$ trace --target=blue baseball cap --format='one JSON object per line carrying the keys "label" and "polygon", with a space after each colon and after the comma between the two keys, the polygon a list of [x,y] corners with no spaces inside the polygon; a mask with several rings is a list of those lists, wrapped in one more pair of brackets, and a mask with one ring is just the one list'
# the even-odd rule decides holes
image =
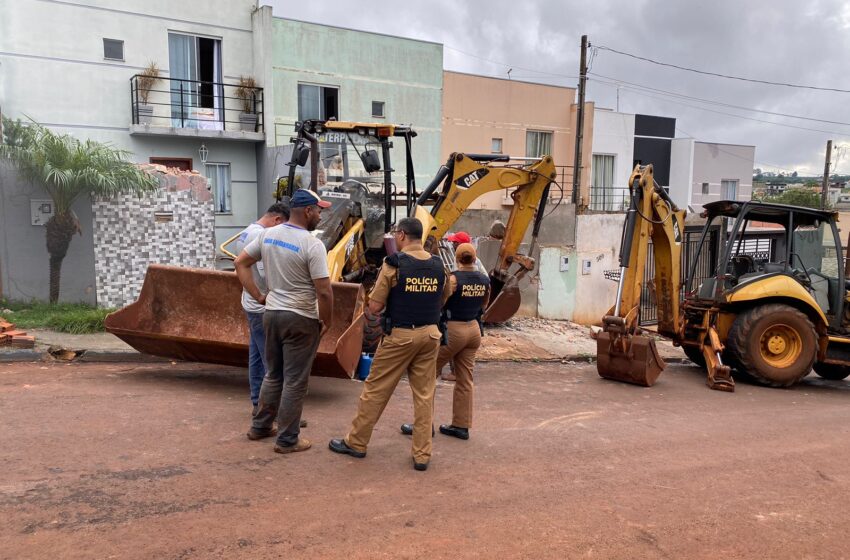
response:
{"label": "blue baseball cap", "polygon": [[312,206],[314,205],[323,208],[327,208],[331,206],[331,203],[323,200],[315,193],[306,189],[298,189],[293,195],[290,202],[290,208],[298,208]]}

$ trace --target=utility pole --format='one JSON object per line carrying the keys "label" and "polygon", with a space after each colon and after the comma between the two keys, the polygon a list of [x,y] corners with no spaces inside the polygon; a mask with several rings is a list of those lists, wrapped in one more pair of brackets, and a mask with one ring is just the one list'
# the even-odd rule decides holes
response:
{"label": "utility pole", "polygon": [[832,147],[832,140],[828,140],[826,148],[824,175],[822,185],[822,196],[821,205],[822,209],[826,209],[826,205],[828,196],[829,182],[829,176]]}
{"label": "utility pole", "polygon": [[574,161],[572,201],[577,207],[580,201],[580,187],[581,181],[582,159],[583,129],[584,116],[585,94],[587,75],[587,53],[588,41],[587,35],[583,35],[581,39],[581,45],[580,68],[578,90],[578,101],[576,125],[575,154]]}

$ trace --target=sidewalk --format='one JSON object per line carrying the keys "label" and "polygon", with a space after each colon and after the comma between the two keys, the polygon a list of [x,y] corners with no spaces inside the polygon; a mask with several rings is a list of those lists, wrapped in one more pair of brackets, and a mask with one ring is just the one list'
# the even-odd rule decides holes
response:
{"label": "sidewalk", "polygon": [[[520,362],[537,361],[557,361],[596,362],[596,341],[590,337],[590,331],[588,327],[563,321],[553,321],[529,318],[515,318],[505,325],[486,328],[482,346],[477,355],[478,361],[516,361]],[[29,333],[36,337],[36,347],[31,350],[0,348],[0,361],[34,361],[48,358],[50,348],[67,350],[79,353],[78,361],[115,361],[119,362],[162,361],[167,359],[141,354],[110,333],[75,335],[40,329],[28,329]],[[683,352],[668,341],[659,339],[656,346],[663,360],[674,363],[686,360]]]}
{"label": "sidewalk", "polygon": [[46,359],[51,359],[49,349],[61,349],[77,352],[79,356],[75,361],[103,361],[138,362],[159,361],[164,359],[141,354],[118,338],[109,333],[81,334],[67,334],[44,329],[27,329],[28,334],[35,336],[35,348],[25,350],[6,347],[0,347],[0,362],[21,361],[36,361]]}

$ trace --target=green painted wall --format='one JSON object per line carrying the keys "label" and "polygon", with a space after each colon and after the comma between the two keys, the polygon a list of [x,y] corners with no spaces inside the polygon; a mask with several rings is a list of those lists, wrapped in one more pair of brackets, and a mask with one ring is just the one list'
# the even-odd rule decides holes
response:
{"label": "green painted wall", "polygon": [[[272,73],[274,97],[271,104],[275,133],[271,141],[277,145],[288,143],[298,112],[298,82],[339,87],[339,120],[370,122],[379,121],[412,125],[419,135],[414,141],[414,160],[418,188],[422,189],[436,171],[440,163],[442,104],[442,45],[438,44],[278,18],[272,19]],[[403,148],[400,143],[394,150],[393,165],[397,171],[396,182],[403,188]],[[376,119],[371,116],[372,100],[385,102],[385,119]]]}

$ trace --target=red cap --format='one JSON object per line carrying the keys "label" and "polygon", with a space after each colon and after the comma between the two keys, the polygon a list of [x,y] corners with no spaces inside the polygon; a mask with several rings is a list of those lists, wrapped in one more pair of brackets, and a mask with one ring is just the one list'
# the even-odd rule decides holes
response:
{"label": "red cap", "polygon": [[451,242],[464,243],[471,243],[471,238],[468,233],[464,232],[465,231],[461,231],[448,236],[447,235],[447,240]]}

